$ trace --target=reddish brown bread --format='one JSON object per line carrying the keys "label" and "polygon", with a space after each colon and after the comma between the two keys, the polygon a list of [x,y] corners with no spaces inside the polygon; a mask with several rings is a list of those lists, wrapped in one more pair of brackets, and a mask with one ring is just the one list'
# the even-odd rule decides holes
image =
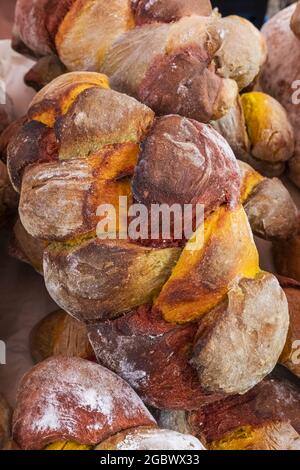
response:
{"label": "reddish brown bread", "polygon": [[280,358],[280,363],[290,370],[294,374],[300,378],[300,283],[288,278],[278,277],[287,297],[289,306],[290,324],[287,340],[284,350]]}
{"label": "reddish brown bread", "polygon": [[35,450],[42,449],[48,444],[58,441],[68,440],[87,445],[95,445],[111,435],[131,427],[155,425],[154,420],[139,398],[128,385],[113,373],[94,363],[82,359],[74,358],[58,357],[49,359],[38,365],[25,375],[20,385],[13,420],[13,437],[23,450]]}
{"label": "reddish brown bread", "polygon": [[212,6],[210,0],[157,0],[154,2],[149,2],[149,0],[131,0],[132,5],[135,15],[135,20],[137,25],[141,25],[154,22],[171,22],[176,21],[183,17],[192,15],[209,16],[212,12]]}
{"label": "reddish brown bread", "polygon": [[300,419],[299,384],[294,384],[280,372],[272,377],[270,376],[245,395],[232,397],[204,406],[199,410],[190,412],[182,411],[163,411],[159,413],[158,422],[160,426],[180,432],[190,433],[198,437],[207,447],[216,450],[266,450],[287,450],[287,448],[299,448]]}

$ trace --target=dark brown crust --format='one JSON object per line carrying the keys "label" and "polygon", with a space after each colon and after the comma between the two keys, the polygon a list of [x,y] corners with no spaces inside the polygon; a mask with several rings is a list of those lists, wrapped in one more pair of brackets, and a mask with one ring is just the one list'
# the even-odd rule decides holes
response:
{"label": "dark brown crust", "polygon": [[8,155],[8,167],[12,183],[14,187],[18,192],[21,188],[22,176],[24,171],[28,165],[39,162],[45,162],[58,159],[58,151],[56,139],[53,129],[48,128],[47,126],[37,121],[30,121],[24,125],[14,137],[10,140],[7,151]]}
{"label": "dark brown crust", "polygon": [[187,204],[204,204],[206,215],[224,203],[232,207],[238,203],[240,195],[240,175],[237,163],[230,148],[222,137],[209,126],[174,115],[157,119],[150,133],[144,143],[143,148],[133,181],[133,193],[136,200],[149,208],[154,203],[173,205],[178,204],[182,205]]}
{"label": "dark brown crust", "polygon": [[147,404],[160,409],[197,409],[206,404],[216,400],[222,396],[205,393],[201,387],[195,370],[190,366],[189,361],[192,356],[192,347],[198,324],[190,324],[186,326],[179,326],[165,322],[157,312],[149,306],[143,306],[119,319],[89,327],[89,337],[99,362],[113,370],[132,385]]}
{"label": "dark brown crust", "polygon": [[22,380],[19,388],[16,407],[13,418],[13,432],[14,440],[25,450],[41,450],[49,444],[62,440],[69,440],[88,445],[95,445],[111,435],[123,430],[139,426],[147,426],[156,425],[154,420],[134,391],[127,384],[114,374],[98,365],[86,360],[75,358],[66,358],[61,356],[56,358],[51,358],[37,365],[26,374]]}
{"label": "dark brown crust", "polygon": [[63,74],[67,72],[66,66],[64,66],[56,55],[50,55],[40,59],[26,74],[24,78],[26,85],[32,87],[34,90],[39,91],[48,84],[54,79]]}
{"label": "dark brown crust", "polygon": [[300,282],[300,232],[298,228],[298,233],[293,237],[287,240],[277,241],[273,243],[273,255],[276,268],[277,272],[281,275],[295,280]]}
{"label": "dark brown crust", "polygon": [[179,20],[180,18],[194,14],[201,16],[209,16],[212,12],[212,8],[210,0],[158,0],[149,6],[149,0],[131,0],[132,6],[135,16],[136,24],[141,25],[156,22],[163,22],[167,23]]}
{"label": "dark brown crust", "polygon": [[191,433],[195,435],[201,440],[209,443],[221,439],[225,434],[242,426],[258,426],[270,420],[289,421],[298,433],[300,432],[300,396],[299,387],[292,385],[287,379],[267,378],[253,389],[245,395],[228,398],[218,403],[212,404],[198,411],[190,413],[188,417]]}
{"label": "dark brown crust", "polygon": [[27,116],[26,116],[14,121],[1,133],[0,138],[0,158],[5,164],[7,161],[7,148],[10,141],[11,140],[17,135],[23,126],[27,121]]}
{"label": "dark brown crust", "polygon": [[191,46],[185,49],[174,51],[170,54],[157,57],[154,62],[150,65],[137,93],[138,99],[147,105],[159,115],[173,114],[178,114],[206,123],[215,118],[215,111],[217,102],[223,86],[223,79],[216,75],[213,67],[208,68],[211,59],[205,49],[195,46]]}
{"label": "dark brown crust", "polygon": [[286,295],[289,304],[290,324],[287,341],[279,362],[294,374],[300,378],[300,338],[300,283],[291,279],[280,276],[278,276],[279,281]]}

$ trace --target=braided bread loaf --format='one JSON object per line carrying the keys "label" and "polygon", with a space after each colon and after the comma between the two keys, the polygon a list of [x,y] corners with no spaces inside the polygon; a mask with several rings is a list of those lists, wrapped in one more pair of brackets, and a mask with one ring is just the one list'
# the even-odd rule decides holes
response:
{"label": "braided bread loaf", "polygon": [[42,362],[26,374],[22,380],[19,388],[16,407],[13,418],[13,437],[22,449],[29,450],[90,450],[100,443],[99,449],[141,450],[154,449],[169,450],[204,450],[197,438],[172,431],[158,429],[154,419],[139,398],[128,384],[111,372],[98,365],[82,359],[74,358],[56,357]]}
{"label": "braided bread loaf", "polygon": [[[265,184],[265,180],[248,167],[242,179],[238,164],[227,142],[209,126],[175,115],[156,118],[151,110],[134,99],[109,89],[106,77],[93,73],[82,72],[62,75],[36,95],[28,113],[27,121],[8,147],[8,167],[13,184],[20,192],[20,218],[25,229],[32,237],[47,241],[43,266],[46,285],[54,300],[69,313],[87,323],[92,344],[99,361],[126,379],[141,395],[146,402],[159,408],[194,409],[228,394],[244,393],[258,383],[274,368],[285,344],[289,324],[287,300],[276,278],[270,274],[260,271],[258,256],[249,223],[241,202],[250,201],[253,189]],[[101,204],[112,204],[118,213],[120,195],[151,209],[153,203],[171,205],[203,204],[205,219],[191,239],[170,237],[155,239],[141,234],[139,239],[103,239],[101,230],[97,229],[97,207]],[[196,236],[203,231],[203,239]]]}
{"label": "braided bread loaf", "polygon": [[154,2],[143,0],[90,0],[86,1],[78,0],[18,0],[16,10],[13,46],[20,51],[26,51],[38,57],[56,53],[61,61],[70,71],[85,70],[101,72],[110,76],[112,88],[133,96],[150,107],[158,114],[176,113],[204,122],[222,117],[232,106],[240,89],[247,87],[255,79],[266,56],[265,44],[258,30],[244,19],[233,17],[222,18],[212,11],[210,0],[161,0]]}

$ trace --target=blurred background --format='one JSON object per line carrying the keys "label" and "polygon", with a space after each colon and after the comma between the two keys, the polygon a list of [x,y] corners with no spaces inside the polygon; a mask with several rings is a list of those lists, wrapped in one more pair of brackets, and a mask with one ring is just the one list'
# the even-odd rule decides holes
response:
{"label": "blurred background", "polygon": [[[273,16],[276,12],[294,2],[294,0],[212,0],[213,6],[219,8],[223,15],[236,14],[243,16],[252,21],[257,27],[261,27],[266,18]],[[11,30],[16,0],[0,0],[0,39],[10,38]]]}

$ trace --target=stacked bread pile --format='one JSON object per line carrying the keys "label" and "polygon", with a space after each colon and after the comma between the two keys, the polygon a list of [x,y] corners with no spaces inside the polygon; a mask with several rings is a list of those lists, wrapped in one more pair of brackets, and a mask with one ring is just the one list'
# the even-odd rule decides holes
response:
{"label": "stacked bread pile", "polygon": [[[273,373],[278,361],[299,376],[299,365],[294,358],[300,311],[299,287],[296,281],[279,279],[261,269],[253,234],[278,244],[289,244],[298,234],[298,211],[288,191],[277,177],[287,171],[298,184],[295,148],[295,129],[284,107],[273,96],[250,90],[268,57],[264,37],[247,21],[237,17],[223,18],[211,8],[210,1],[83,0],[21,0],[17,2],[14,47],[41,60],[26,79],[38,88],[46,84],[36,95],[24,119],[12,127],[1,151],[7,156],[9,174],[15,190],[20,194],[19,219],[15,228],[15,251],[44,275],[48,291],[63,311],[54,313],[35,328],[30,341],[35,359],[41,362],[26,375],[20,386],[13,422],[13,439],[22,449],[202,449],[200,441],[209,449],[300,449],[299,387]],[[153,211],[153,205],[204,207],[204,219],[191,237],[160,234],[159,238],[143,232],[138,239],[124,237],[123,227],[117,225],[117,238],[106,238],[98,223],[97,207],[108,203],[118,212],[120,196]],[[144,406],[155,408],[156,422]],[[55,73],[49,65],[55,63]]]}

